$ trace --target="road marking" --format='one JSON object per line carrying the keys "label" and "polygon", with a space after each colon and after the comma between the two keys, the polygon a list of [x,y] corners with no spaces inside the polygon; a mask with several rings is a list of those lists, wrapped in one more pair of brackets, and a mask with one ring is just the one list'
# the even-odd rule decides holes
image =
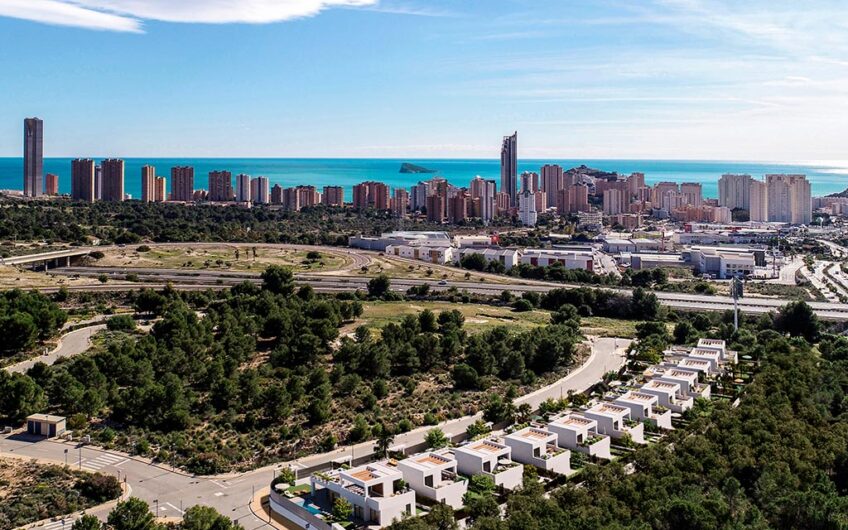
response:
{"label": "road marking", "polygon": [[81,467],[91,470],[96,471],[109,466],[115,466],[118,462],[122,463],[127,460],[127,459],[119,455],[104,453],[92,459],[83,461]]}
{"label": "road marking", "polygon": [[219,497],[219,496],[223,496],[225,494],[222,492],[216,492],[214,495],[214,496]]}
{"label": "road marking", "polygon": [[210,480],[210,482],[214,484],[223,489],[228,489],[229,487],[229,486],[221,484],[215,480]]}
{"label": "road marking", "polygon": [[178,512],[182,515],[184,515],[185,512],[181,510],[172,504],[168,502],[164,503],[166,504]]}
{"label": "road marking", "polygon": [[114,465],[114,467],[119,467],[129,461],[131,460],[128,458],[124,458],[124,459]]}
{"label": "road marking", "polygon": [[65,527],[70,528],[76,520],[73,518],[67,518],[63,520],[54,521],[45,525],[39,528],[45,530],[56,530]]}

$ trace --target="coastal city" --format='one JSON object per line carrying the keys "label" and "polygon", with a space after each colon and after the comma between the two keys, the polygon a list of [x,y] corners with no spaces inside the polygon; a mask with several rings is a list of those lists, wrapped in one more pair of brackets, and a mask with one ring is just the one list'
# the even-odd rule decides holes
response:
{"label": "coastal city", "polygon": [[621,2],[402,0],[36,0],[0,2],[1,55],[8,95],[0,105],[0,530],[740,530],[846,529],[848,522],[848,192],[845,20],[848,7],[817,0],[806,3],[714,0]]}

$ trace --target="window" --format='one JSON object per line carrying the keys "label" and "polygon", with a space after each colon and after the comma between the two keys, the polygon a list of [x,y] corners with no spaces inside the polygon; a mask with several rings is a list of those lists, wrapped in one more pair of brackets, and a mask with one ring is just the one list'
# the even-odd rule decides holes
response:
{"label": "window", "polygon": [[425,477],[425,486],[429,487],[433,487],[433,483],[434,483],[433,479],[433,475],[430,475]]}

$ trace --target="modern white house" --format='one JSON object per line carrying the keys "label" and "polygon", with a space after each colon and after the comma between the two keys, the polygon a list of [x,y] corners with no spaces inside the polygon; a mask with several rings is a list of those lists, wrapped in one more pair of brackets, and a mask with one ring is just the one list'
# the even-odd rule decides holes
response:
{"label": "modern white house", "polygon": [[614,403],[624,406],[630,409],[630,415],[632,419],[640,421],[650,421],[655,423],[659,427],[665,429],[672,429],[671,416],[671,410],[660,405],[658,397],[654,395],[637,391],[629,391],[614,400]]}
{"label": "modern white house", "polygon": [[689,370],[704,374],[706,376],[717,374],[717,370],[713,368],[713,363],[706,359],[701,359],[689,357],[679,360],[677,367],[683,370]]}
{"label": "modern white house", "polygon": [[630,415],[630,408],[625,406],[606,402],[601,402],[584,411],[583,414],[587,418],[596,420],[598,425],[598,432],[612,437],[618,439],[628,434],[634,443],[644,444],[644,425],[632,419]]}
{"label": "modern white house", "polygon": [[722,361],[735,364],[738,360],[738,355],[736,351],[726,349],[726,341],[720,339],[700,338],[697,344],[697,347],[703,349],[714,349],[719,352]]}
{"label": "modern white house", "polygon": [[681,384],[676,382],[666,381],[654,379],[641,386],[640,392],[653,395],[657,397],[660,405],[669,409],[674,412],[681,413],[692,408],[694,401],[693,397],[683,394]]}
{"label": "modern white house", "polygon": [[512,449],[512,458],[516,461],[524,464],[533,465],[542,470],[554,473],[569,475],[572,471],[570,464],[570,451],[559,447],[557,443],[557,435],[550,431],[530,426],[505,436],[503,442]]}
{"label": "modern white house", "polygon": [[455,509],[461,508],[463,504],[463,497],[467,490],[468,480],[458,474],[457,463],[452,452],[444,450],[442,451],[426,452],[411,456],[397,463],[398,468],[402,473],[404,479],[416,493],[422,497],[447,504]]}
{"label": "modern white house", "polygon": [[694,359],[701,359],[709,361],[711,373],[717,373],[720,371],[721,355],[718,350],[695,347],[689,353],[687,357]]}
{"label": "modern white house", "polygon": [[557,435],[558,446],[599,458],[611,459],[610,444],[610,437],[597,432],[597,421],[574,413],[570,413],[554,419],[548,423],[547,429]]}
{"label": "modern white house", "polygon": [[363,520],[368,524],[383,527],[390,525],[394,521],[414,513],[416,501],[415,491],[403,487],[404,476],[398,468],[384,462],[369,464],[346,470],[337,470],[332,472],[313,474],[310,480],[313,497],[320,489],[326,489],[329,494],[329,506],[339,497],[346,499],[353,507],[354,517]]}
{"label": "modern white house", "polygon": [[692,370],[686,370],[673,366],[661,366],[651,374],[651,378],[655,380],[680,384],[682,394],[689,397],[694,398],[702,397],[708,399],[711,395],[711,389],[710,385],[699,383],[698,378],[698,371]]}
{"label": "modern white house", "polygon": [[521,485],[523,477],[523,466],[512,461],[510,447],[493,439],[477,440],[453,449],[454,457],[457,461],[459,473],[471,476],[482,474],[490,476],[494,481],[496,485],[505,489],[511,490]]}

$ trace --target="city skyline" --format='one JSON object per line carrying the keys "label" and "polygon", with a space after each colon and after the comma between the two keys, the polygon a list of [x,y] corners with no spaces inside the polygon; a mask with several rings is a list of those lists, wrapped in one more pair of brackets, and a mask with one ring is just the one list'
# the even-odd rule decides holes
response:
{"label": "city skyline", "polygon": [[[203,3],[181,2],[181,10],[154,0],[105,0],[76,2],[39,0],[40,11],[32,1],[0,4],[0,46],[9,49],[22,40],[32,44],[3,59],[12,98],[0,103],[0,115],[37,115],[52,124],[45,156],[150,156],[432,158],[498,158],[496,140],[506,131],[522,130],[521,158],[573,158],[798,161],[846,159],[841,141],[848,133],[846,106],[848,39],[829,21],[844,18],[848,8],[827,0],[797,8],[788,2],[738,4],[711,0],[655,0],[632,6],[605,3],[519,2],[504,0],[475,4],[446,0],[318,0],[256,3],[253,12],[236,2],[217,2],[217,11]],[[17,155],[19,127],[0,124],[0,156]]]}

